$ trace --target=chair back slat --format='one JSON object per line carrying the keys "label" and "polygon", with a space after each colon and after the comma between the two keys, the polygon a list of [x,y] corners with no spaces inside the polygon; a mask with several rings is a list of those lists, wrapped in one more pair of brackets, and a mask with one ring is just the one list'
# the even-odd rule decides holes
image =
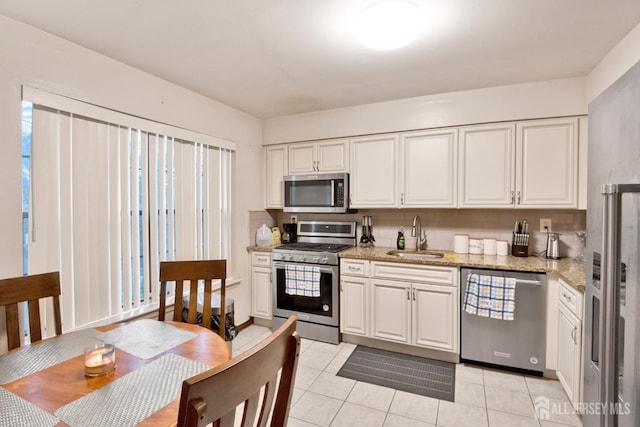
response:
{"label": "chair back slat", "polygon": [[[220,420],[222,425],[235,414],[236,408],[244,403],[242,426],[254,425],[256,417],[260,426],[285,426],[287,421],[300,349],[300,336],[296,330],[296,318],[292,315],[286,323],[260,343],[233,359],[219,366],[187,379],[183,383],[178,420],[178,426],[203,426]],[[277,380],[280,371],[280,381]],[[270,416],[271,422],[267,424]]]}
{"label": "chair back slat", "polygon": [[30,338],[32,343],[42,339],[42,335],[40,315],[40,299],[52,297],[55,334],[58,335],[62,334],[62,326],[60,306],[60,280],[58,271],[42,274],[23,276],[0,280],[0,306],[5,306],[5,312],[7,329],[8,347],[9,351],[20,346],[20,338],[21,334],[19,322],[19,314],[18,305],[27,301]]}
{"label": "chair back slat", "polygon": [[185,290],[185,286],[189,286],[189,301],[187,323],[197,324],[197,303],[198,285],[199,281],[204,281],[204,302],[202,310],[202,327],[211,328],[211,305],[207,302],[211,301],[212,289],[214,280],[220,280],[220,335],[224,339],[225,333],[226,260],[192,260],[188,261],[169,261],[161,262],[159,275],[160,285],[160,306],[158,314],[158,320],[165,321],[166,311],[167,282],[175,282],[175,300],[172,320],[177,321],[183,321],[182,317],[183,305],[182,297]]}

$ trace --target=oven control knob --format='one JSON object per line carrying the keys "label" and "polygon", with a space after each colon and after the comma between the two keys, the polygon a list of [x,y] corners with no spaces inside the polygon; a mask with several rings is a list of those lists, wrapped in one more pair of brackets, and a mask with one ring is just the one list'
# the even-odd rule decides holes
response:
{"label": "oven control knob", "polygon": [[315,263],[318,263],[320,259],[320,257],[318,256],[314,256],[316,257],[313,257],[311,261]]}
{"label": "oven control knob", "polygon": [[328,262],[328,257],[323,257],[320,261],[320,263],[325,264],[329,263]]}
{"label": "oven control knob", "polygon": [[305,262],[305,256],[300,256],[298,260],[300,262]]}

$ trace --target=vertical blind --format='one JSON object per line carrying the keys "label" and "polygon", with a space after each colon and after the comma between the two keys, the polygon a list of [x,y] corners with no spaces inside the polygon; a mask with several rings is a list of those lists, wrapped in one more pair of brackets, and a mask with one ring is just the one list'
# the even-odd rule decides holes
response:
{"label": "vertical blind", "polygon": [[[157,309],[159,294],[158,278],[159,262],[164,260],[230,258],[229,235],[233,149],[216,144],[183,139],[151,129],[144,120],[139,120],[143,126],[106,121],[34,103],[33,114],[30,206],[29,213],[28,274],[60,270],[62,291],[61,299],[64,331],[96,324],[124,319]],[[162,124],[162,130],[172,130]],[[45,324],[53,321],[46,317]]]}

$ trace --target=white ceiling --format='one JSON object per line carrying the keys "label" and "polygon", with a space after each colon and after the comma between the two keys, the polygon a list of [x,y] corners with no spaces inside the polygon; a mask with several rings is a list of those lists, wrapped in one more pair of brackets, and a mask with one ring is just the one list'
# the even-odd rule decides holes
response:
{"label": "white ceiling", "polygon": [[412,45],[397,51],[372,51],[360,46],[350,32],[348,24],[355,13],[374,0],[111,0],[103,1],[71,0],[0,0],[0,13],[86,47],[258,117],[263,118],[460,90],[587,75],[609,50],[640,22],[640,0],[418,0],[432,11],[425,32]]}

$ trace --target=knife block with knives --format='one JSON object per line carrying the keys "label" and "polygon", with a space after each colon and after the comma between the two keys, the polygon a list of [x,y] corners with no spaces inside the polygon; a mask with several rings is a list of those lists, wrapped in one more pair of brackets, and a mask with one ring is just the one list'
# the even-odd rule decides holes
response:
{"label": "knife block with knives", "polygon": [[521,222],[517,221],[515,222],[512,241],[512,248],[511,252],[513,256],[522,257],[528,256],[529,241],[528,224],[526,219]]}

